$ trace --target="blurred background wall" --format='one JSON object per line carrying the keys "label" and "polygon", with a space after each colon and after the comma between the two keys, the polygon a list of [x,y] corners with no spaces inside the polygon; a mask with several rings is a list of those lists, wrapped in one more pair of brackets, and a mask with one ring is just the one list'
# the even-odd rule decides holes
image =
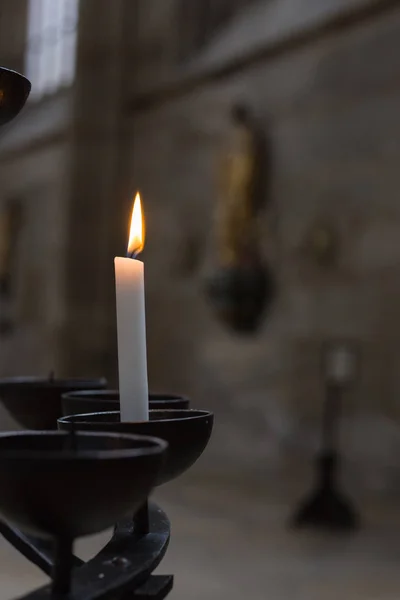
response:
{"label": "blurred background wall", "polygon": [[[0,62],[30,75],[34,88],[30,104],[0,139],[0,211],[18,208],[18,225],[13,232],[12,274],[9,290],[0,297],[0,376],[22,374],[105,375],[116,384],[116,349],[113,256],[124,255],[131,202],[137,188],[142,192],[148,236],[145,249],[149,376],[152,391],[179,391],[192,397],[193,403],[216,411],[216,434],[202,465],[206,471],[264,473],[291,465],[300,469],[316,445],[324,389],[320,369],[321,343],[337,337],[354,340],[360,353],[360,368],[355,386],[345,398],[342,442],[349,476],[368,488],[393,491],[399,485],[396,460],[400,446],[399,412],[400,254],[400,122],[398,115],[400,100],[400,5],[394,0],[114,0],[2,0],[0,10]],[[277,280],[277,295],[260,332],[249,338],[234,336],[217,321],[204,293],[204,281],[213,264],[212,225],[216,199],[215,162],[220,143],[229,130],[229,111],[237,100],[250,106],[270,144],[272,168],[265,171],[271,196],[261,222],[263,250]],[[321,231],[330,234],[335,259],[328,266],[319,262],[315,241]]]}

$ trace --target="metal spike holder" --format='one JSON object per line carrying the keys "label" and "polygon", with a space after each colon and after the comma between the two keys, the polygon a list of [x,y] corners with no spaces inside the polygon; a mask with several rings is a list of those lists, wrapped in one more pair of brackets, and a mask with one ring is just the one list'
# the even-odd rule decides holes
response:
{"label": "metal spike holder", "polygon": [[[0,398],[22,427],[36,428],[49,427],[46,431],[18,431],[0,434],[0,533],[24,556],[52,578],[51,583],[23,596],[19,600],[123,600],[162,600],[172,591],[173,575],[152,575],[166,552],[170,536],[170,526],[166,514],[148,499],[151,489],[176,477],[191,467],[205,449],[212,431],[213,415],[206,411],[190,411],[187,398],[158,395],[150,398],[150,414],[150,421],[143,423],[120,423],[118,412],[71,416],[59,420],[59,427],[68,431],[54,431],[57,418],[63,415],[61,395],[74,390],[96,388],[91,394],[91,410],[104,410],[104,400],[116,401],[115,392],[106,399],[100,390],[105,387],[105,380],[88,381],[56,380],[53,374],[45,380],[21,378],[0,381]],[[6,124],[17,115],[25,103],[30,91],[30,82],[18,73],[0,67],[0,125]],[[114,524],[114,532],[111,540],[94,558],[85,563],[73,554],[73,539],[101,531]]]}

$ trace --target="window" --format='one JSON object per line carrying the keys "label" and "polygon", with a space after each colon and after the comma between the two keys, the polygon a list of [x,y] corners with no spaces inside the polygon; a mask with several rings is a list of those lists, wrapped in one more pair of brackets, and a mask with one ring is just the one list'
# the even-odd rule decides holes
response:
{"label": "window", "polygon": [[75,73],[76,45],[77,41],[78,0],[28,0],[27,36],[26,55],[26,74],[32,83],[32,90],[31,97],[36,98],[54,92],[61,87],[70,85],[73,81]]}

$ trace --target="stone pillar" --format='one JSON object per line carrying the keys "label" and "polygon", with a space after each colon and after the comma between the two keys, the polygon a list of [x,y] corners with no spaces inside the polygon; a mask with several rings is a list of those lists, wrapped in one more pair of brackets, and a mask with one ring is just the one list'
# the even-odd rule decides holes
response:
{"label": "stone pillar", "polygon": [[[65,273],[67,311],[63,336],[61,365],[64,372],[77,375],[104,374],[113,379],[115,372],[114,283],[113,260],[117,250],[114,243],[115,232],[124,209],[123,203],[128,201],[121,187],[123,165],[122,152],[123,135],[121,121],[125,90],[123,76],[125,64],[124,55],[126,27],[125,16],[126,0],[86,0],[81,3],[78,40],[77,69],[74,96],[74,113],[72,131],[70,165],[70,197],[68,221],[68,246]],[[121,238],[120,252],[124,242]]]}
{"label": "stone pillar", "polygon": [[27,0],[2,0],[0,8],[0,54],[1,58],[0,62],[2,66],[22,72],[24,69],[24,58],[26,39]]}

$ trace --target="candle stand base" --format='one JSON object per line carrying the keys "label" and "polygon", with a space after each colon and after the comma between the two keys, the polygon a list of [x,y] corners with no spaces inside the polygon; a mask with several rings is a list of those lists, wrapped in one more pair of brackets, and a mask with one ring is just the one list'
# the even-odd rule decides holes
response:
{"label": "candle stand base", "polygon": [[[153,575],[167,549],[170,533],[169,519],[157,506],[147,501],[151,489],[182,474],[199,458],[209,441],[213,424],[213,413],[200,410],[150,410],[150,422],[120,422],[118,412],[99,413],[66,417],[58,421],[61,432],[16,432],[0,435],[0,508],[6,521],[0,522],[0,532],[15,548],[52,578],[51,583],[24,596],[19,600],[114,600],[131,598],[137,600],[163,600],[172,589],[173,575]],[[103,530],[116,522],[112,539],[98,555],[86,563],[72,554],[72,538]],[[54,546],[45,536],[55,539]],[[123,515],[129,515],[122,521],[118,521]]]}
{"label": "candle stand base", "polygon": [[[152,587],[151,575],[165,553],[169,539],[169,523],[165,515],[156,507],[148,509],[147,499],[162,464],[167,445],[164,441],[152,437],[102,433],[84,433],[73,430],[70,434],[58,432],[13,432],[0,434],[0,510],[4,521],[0,523],[0,533],[24,555],[52,578],[50,584],[25,596],[25,599],[114,600],[126,591],[137,591],[146,583],[146,592],[140,590],[141,598],[164,598],[163,591],[171,588],[171,578],[162,586],[158,578]],[[73,555],[73,542],[75,538],[100,532],[116,523],[112,540],[94,559],[85,564]]]}
{"label": "candle stand base", "polygon": [[299,504],[291,520],[291,525],[298,528],[303,527],[311,527],[331,530],[332,531],[350,531],[355,529],[359,526],[360,522],[359,516],[352,504],[339,490],[336,481],[336,474],[338,463],[338,456],[334,453],[324,453],[317,460],[317,483],[314,491]]}
{"label": "candle stand base", "polygon": [[[71,600],[114,600],[121,597],[137,600],[163,600],[173,588],[173,575],[152,575],[167,550],[170,534],[170,527],[168,519],[164,512],[154,504],[150,504],[148,511],[149,534],[136,533],[131,517],[117,524],[111,541],[92,559],[87,563],[72,555],[73,573],[70,591],[63,577],[58,579],[59,585],[57,590],[54,582],[22,597],[18,600],[43,600],[67,598]],[[17,550],[49,576],[53,575],[56,568],[62,571],[68,567],[68,560],[62,553],[58,553],[59,563],[51,545],[36,538],[24,534],[19,530],[1,521],[0,532]],[[139,518],[143,518],[143,508]]]}

